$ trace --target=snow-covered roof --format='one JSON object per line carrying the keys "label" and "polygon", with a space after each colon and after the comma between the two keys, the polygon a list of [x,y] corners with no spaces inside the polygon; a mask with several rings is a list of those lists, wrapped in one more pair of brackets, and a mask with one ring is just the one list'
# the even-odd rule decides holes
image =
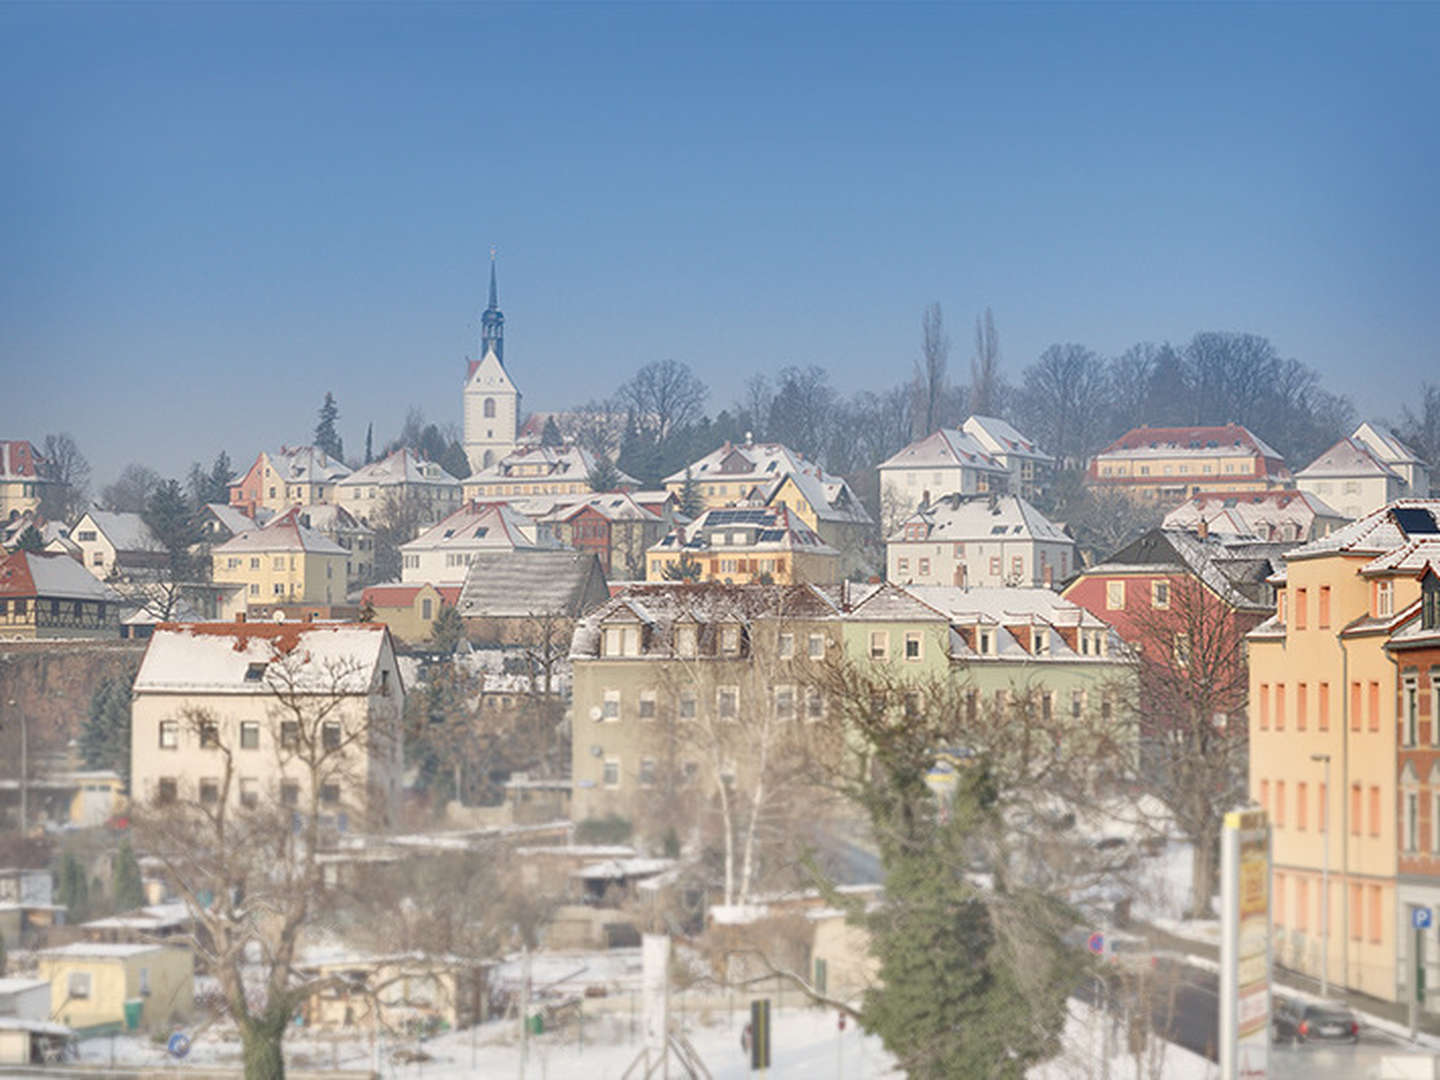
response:
{"label": "snow-covered roof", "polygon": [[215,557],[248,553],[301,552],[309,554],[348,555],[347,550],[315,530],[300,524],[299,517],[303,508],[295,507],[283,514],[279,515],[262,527],[254,527],[236,535],[212,550]]}
{"label": "snow-covered roof", "polygon": [[638,521],[658,524],[661,520],[659,516],[640,505],[628,492],[608,492],[594,494],[575,502],[570,502],[557,506],[549,516],[555,520],[567,521],[588,509],[611,521]]}
{"label": "snow-covered roof", "polygon": [[1126,458],[1171,457],[1187,454],[1213,455],[1219,452],[1248,451],[1279,462],[1283,461],[1283,456],[1244,426],[1234,423],[1218,426],[1154,427],[1147,425],[1131,429],[1097,454],[1096,458]]}
{"label": "snow-covered roof", "polygon": [[188,906],[181,901],[167,904],[148,906],[135,911],[89,921],[78,925],[80,929],[93,930],[131,930],[143,932],[151,932],[183,926],[191,920],[192,916]]}
{"label": "snow-covered roof", "polygon": [[[597,460],[589,450],[577,444],[563,446],[524,445],[518,448],[466,479],[466,486],[491,482],[532,479],[541,481],[562,478],[583,481],[596,469]],[[616,469],[619,483],[625,486],[638,486],[638,480]]]}
{"label": "snow-covered roof", "polygon": [[136,551],[151,552],[161,550],[161,546],[140,514],[131,512],[115,512],[99,510],[90,510],[76,524],[76,531],[82,529],[87,519],[119,551]]}
{"label": "snow-covered roof", "polygon": [[13,977],[2,977],[0,981],[0,997],[31,991],[42,987],[48,989],[49,984],[48,980]]}
{"label": "snow-covered roof", "polygon": [[1399,475],[1385,463],[1378,458],[1366,444],[1351,436],[1343,438],[1325,451],[1311,463],[1296,473],[1296,480],[1307,480],[1323,478],[1380,478],[1400,480]]}
{"label": "snow-covered roof", "polygon": [[119,602],[121,598],[116,592],[96,578],[70,556],[58,553],[37,553],[17,551],[0,559],[0,597],[67,599],[100,602]]}
{"label": "snow-covered roof", "polygon": [[976,440],[995,457],[1013,457],[1032,460],[1042,463],[1053,463],[1054,458],[1047,454],[1007,422],[999,418],[971,415],[961,426],[962,431]]}
{"label": "snow-covered roof", "polygon": [[1429,567],[1440,575],[1440,535],[1420,535],[1412,538],[1402,545],[1374,559],[1363,567],[1361,573],[1367,575],[1386,575],[1399,574],[1417,577]]}
{"label": "snow-covered roof", "polygon": [[353,623],[236,623],[160,624],[152,635],[134,683],[134,692],[185,692],[273,694],[269,664],[281,668],[301,692],[367,694],[388,644],[384,625]]}
{"label": "snow-covered roof", "polygon": [[1388,429],[1381,425],[1369,421],[1362,423],[1350,437],[1366,445],[1376,457],[1388,464],[1425,465],[1424,461],[1410,448],[1402,442]]}
{"label": "snow-covered roof", "polygon": [[625,857],[623,858],[612,858],[588,864],[574,871],[571,875],[586,880],[613,880],[634,877],[647,877],[669,870],[676,865],[676,860],[665,858]]}
{"label": "snow-covered roof", "polygon": [[282,480],[289,482],[332,482],[349,474],[351,470],[342,462],[328,456],[325,452],[314,446],[295,447],[283,446],[277,452],[267,454],[271,465]]}
{"label": "snow-covered roof", "polygon": [[467,617],[526,617],[548,614],[577,618],[588,605],[595,603],[606,590],[603,569],[594,553],[562,549],[550,550],[518,549],[513,551],[490,551],[477,553],[471,557],[457,607],[461,615]]}
{"label": "snow-covered roof", "polygon": [[1106,623],[1081,606],[1046,588],[986,587],[972,588],[932,585],[906,585],[903,590],[947,616],[952,622],[968,623],[975,622],[1011,623],[1030,621],[1058,626],[1071,626],[1098,629],[1109,627]]}
{"label": "snow-covered roof", "polygon": [[[727,441],[715,450],[690,464],[688,470],[691,479],[704,482],[715,480],[769,482],[779,478],[787,473],[800,471],[807,463],[804,456],[780,443],[755,443],[733,444]],[[663,483],[670,484],[684,482],[688,469],[682,468],[664,478]]]}
{"label": "snow-covered roof", "polygon": [[327,537],[348,533],[373,534],[374,530],[359,520],[346,508],[337,504],[314,504],[294,508],[268,522],[264,528],[270,528],[290,517],[301,526],[323,534]]}
{"label": "snow-covered roof", "polygon": [[924,536],[916,539],[928,542],[964,542],[998,540],[1029,540],[1073,544],[1072,538],[1023,498],[1017,495],[977,496],[952,495],[942,498],[913,514],[887,539],[887,543],[905,543],[911,525],[924,525]]}
{"label": "snow-covered roof", "polygon": [[221,503],[206,503],[206,509],[233,535],[256,528],[258,523],[238,509],[227,504]]}
{"label": "snow-covered roof", "polygon": [[784,506],[762,507],[721,507],[708,509],[691,523],[673,530],[648,550],[655,551],[687,551],[712,550],[755,552],[801,550],[820,555],[839,554],[794,513]]}
{"label": "snow-covered roof", "polygon": [[[1412,531],[1419,535],[1428,535],[1440,518],[1440,499],[1420,498],[1398,499],[1371,512],[1321,538],[1312,541],[1287,553],[1287,561],[1339,553],[1346,554],[1383,554],[1407,542]],[[1411,521],[1409,528],[1401,522]]]}
{"label": "snow-covered roof", "polygon": [[175,947],[153,943],[110,943],[76,942],[67,945],[50,948],[38,951],[36,956],[46,958],[122,959]]}
{"label": "snow-covered roof", "polygon": [[1201,491],[1169,512],[1162,521],[1162,528],[1195,531],[1203,520],[1210,535],[1254,538],[1260,540],[1282,539],[1301,540],[1308,538],[1318,517],[1337,522],[1345,520],[1344,516],[1315,494],[1303,490],[1275,489],[1263,491],[1237,492]]}
{"label": "snow-covered roof", "polygon": [[401,448],[382,459],[363,466],[338,482],[337,486],[344,487],[412,485],[427,485],[450,488],[459,488],[461,481],[450,474],[439,464],[422,458],[409,448]]}
{"label": "snow-covered roof", "polygon": [[807,464],[800,469],[787,473],[774,481],[765,497],[766,503],[773,504],[787,492],[787,481],[799,493],[820,521],[869,525],[872,520],[859,499],[843,479],[826,473],[817,466]]}
{"label": "snow-covered roof", "polygon": [[879,470],[960,467],[992,473],[1009,473],[1006,469],[976,437],[958,429],[942,428],[910,444],[879,465]]}
{"label": "snow-covered roof", "polygon": [[62,1024],[51,1021],[6,1016],[0,1018],[0,1030],[19,1031],[70,1038],[76,1036],[76,1031]]}
{"label": "snow-covered roof", "polygon": [[432,550],[474,552],[558,548],[558,543],[540,537],[534,521],[504,501],[498,502],[473,502],[463,506],[400,547],[400,551],[409,554]]}

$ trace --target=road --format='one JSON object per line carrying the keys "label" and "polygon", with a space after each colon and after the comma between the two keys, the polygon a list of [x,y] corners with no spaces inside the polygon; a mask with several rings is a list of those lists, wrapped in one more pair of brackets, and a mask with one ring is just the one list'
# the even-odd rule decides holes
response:
{"label": "road", "polygon": [[[1148,997],[1152,1028],[1165,1039],[1212,1060],[1218,1060],[1218,976],[1215,972],[1183,963],[1173,963],[1162,968]],[[1367,1076],[1383,1057],[1415,1051],[1405,1039],[1362,1024],[1358,1043],[1352,1045],[1284,1044],[1272,1047],[1269,1080],[1351,1080]],[[1088,986],[1076,995],[1091,1004],[1096,1004],[1097,989]],[[1123,1027],[1116,1034],[1123,1038]]]}

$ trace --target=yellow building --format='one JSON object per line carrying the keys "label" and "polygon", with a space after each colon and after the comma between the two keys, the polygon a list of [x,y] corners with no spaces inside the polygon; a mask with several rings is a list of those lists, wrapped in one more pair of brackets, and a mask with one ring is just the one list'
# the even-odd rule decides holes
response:
{"label": "yellow building", "polygon": [[280,513],[293,507],[336,502],[336,482],[350,474],[350,468],[314,446],[289,447],[283,445],[277,453],[262,451],[245,475],[230,487],[230,505],[251,517],[256,517],[257,511],[264,510]]}
{"label": "yellow building", "polygon": [[[535,445],[518,447],[492,463],[480,469],[463,481],[464,502],[503,500],[524,496],[582,496],[591,493],[589,478],[597,464],[595,457],[586,449],[578,445],[558,446]],[[616,486],[623,489],[640,487],[639,481],[617,470]]]}
{"label": "yellow building", "polygon": [[188,1021],[194,1013],[193,957],[188,949],[151,944],[76,943],[38,952],[38,975],[49,982],[51,990],[51,1017],[72,1028],[87,1029],[116,1025],[122,1028],[167,1029],[172,1023]]}
{"label": "yellow building", "polygon": [[784,507],[710,508],[689,525],[679,526],[646,553],[646,581],[687,580],[701,582],[792,584],[800,583],[833,584],[842,579],[842,553],[827,544],[794,513]]}
{"label": "yellow building", "polygon": [[1280,454],[1240,424],[1218,426],[1158,427],[1144,426],[1131,430],[1094,456],[1087,471],[1085,485],[1095,491],[1117,491],[1139,502],[1177,505],[1198,492],[1242,492],[1294,487],[1293,479]]}
{"label": "yellow building", "polygon": [[0,440],[0,522],[6,522],[20,518],[27,511],[36,512],[49,487],[58,483],[46,475],[47,461],[37,454],[32,444],[24,440]]}
{"label": "yellow building", "polygon": [[[1391,633],[1417,605],[1421,588],[1413,574],[1387,572],[1382,556],[1407,544],[1411,530],[1433,529],[1438,500],[1407,500],[1375,512],[1289,553],[1283,581],[1277,583],[1277,614],[1248,634],[1250,698],[1250,794],[1270,815],[1273,824],[1275,960],[1303,972],[1389,1000],[1396,1000],[1397,766],[1396,667],[1384,649]],[[1327,845],[1329,873],[1328,912],[1322,897]]]}
{"label": "yellow building", "polygon": [[378,999],[380,1027],[393,1031],[436,1026],[446,1031],[467,1027],[483,1017],[487,964],[453,957],[429,958],[419,954],[379,956],[355,953],[302,958],[301,967],[308,976],[331,980],[320,990],[311,994],[304,1006],[305,1024],[310,1029],[337,1030],[356,1028],[368,1032],[373,1026],[372,1009]]}
{"label": "yellow building", "polygon": [[345,601],[347,589],[347,568],[353,556],[345,548],[299,523],[297,510],[292,509],[261,528],[246,531],[212,550],[212,573],[215,583],[244,585],[247,604],[290,602],[330,604]]}
{"label": "yellow building", "polygon": [[385,584],[368,586],[362,593],[362,607],[367,606],[374,610],[374,621],[384,623],[397,640],[407,644],[424,642],[430,638],[435,621],[444,606],[458,606],[461,590],[461,585],[435,585],[427,582],[418,584]]}

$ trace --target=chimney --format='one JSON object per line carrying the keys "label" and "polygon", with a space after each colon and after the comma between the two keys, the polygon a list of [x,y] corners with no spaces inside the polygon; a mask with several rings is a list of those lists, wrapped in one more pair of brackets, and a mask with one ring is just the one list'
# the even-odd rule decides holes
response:
{"label": "chimney", "polygon": [[1207,540],[1209,531],[1208,520],[1202,516],[1199,520],[1197,530],[1198,536],[1201,541]]}

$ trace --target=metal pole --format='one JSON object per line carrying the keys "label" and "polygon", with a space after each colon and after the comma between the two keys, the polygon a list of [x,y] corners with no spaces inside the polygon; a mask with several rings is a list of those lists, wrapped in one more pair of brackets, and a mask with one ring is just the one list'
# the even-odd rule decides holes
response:
{"label": "metal pole", "polygon": [[[1420,990],[1420,974],[1423,962],[1422,954],[1424,945],[1422,931],[1415,928],[1412,932],[1412,965],[1410,979],[1410,987],[1408,1017],[1409,1021],[1409,1037],[1412,1043],[1416,1041],[1418,1029],[1418,1010]],[[1414,919],[1414,910],[1412,906],[1412,926]]]}

